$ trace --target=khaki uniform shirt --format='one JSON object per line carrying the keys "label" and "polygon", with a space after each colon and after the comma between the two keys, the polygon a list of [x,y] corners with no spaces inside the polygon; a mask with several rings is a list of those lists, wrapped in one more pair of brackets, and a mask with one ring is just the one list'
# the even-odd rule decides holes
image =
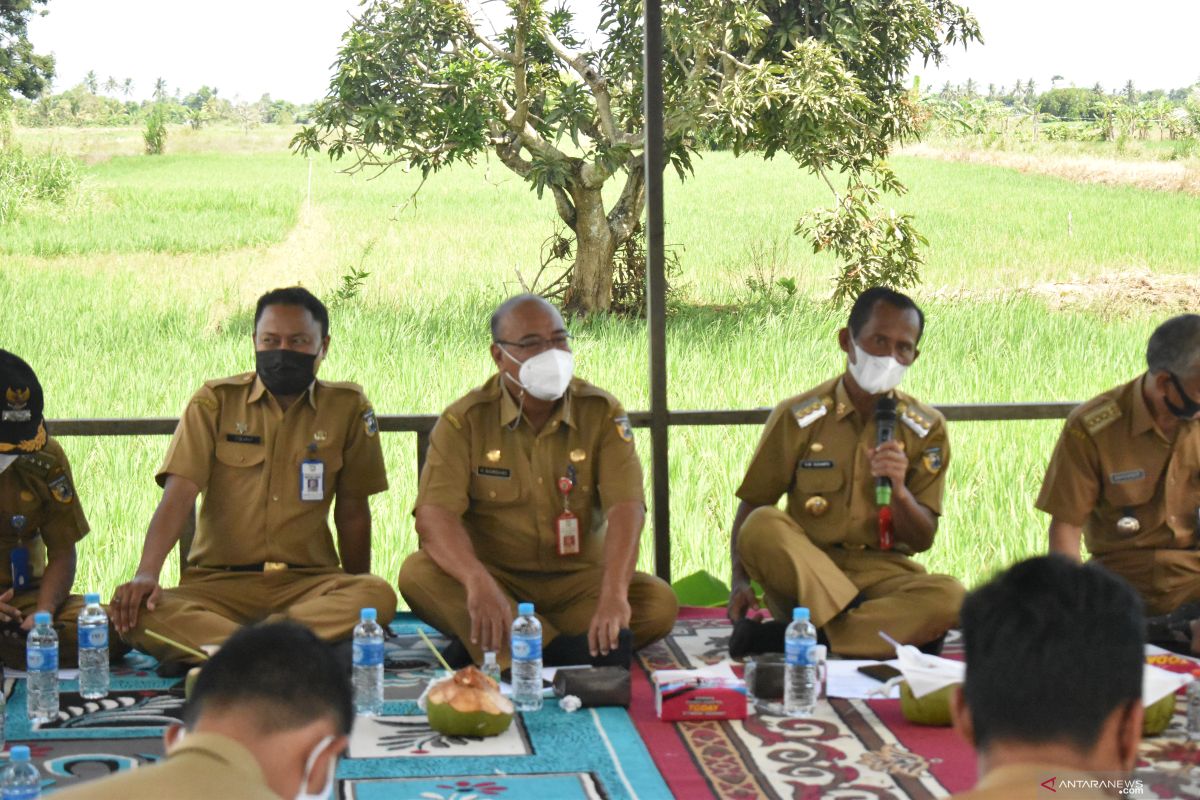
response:
{"label": "khaki uniform shirt", "polygon": [[[1141,393],[1144,375],[1078,406],[1069,416],[1048,467],[1036,507],[1067,524],[1083,526],[1087,549],[1094,555],[1133,549],[1191,548],[1197,545],[1197,510],[1200,506],[1200,422],[1182,423],[1172,444],[1159,431]],[[1133,533],[1120,533],[1117,522],[1128,514],[1137,519],[1140,529]]]}
{"label": "khaki uniform shirt", "polygon": [[[221,567],[280,561],[295,566],[336,567],[339,563],[328,522],[328,514],[335,492],[361,498],[386,490],[387,480],[374,411],[358,385],[317,381],[284,412],[253,372],[208,382],[195,394],[183,414],[156,480],[162,485],[172,473],[196,482],[204,494],[188,562],[191,566]],[[320,500],[301,500],[301,465],[310,459],[323,463],[324,494]]]}
{"label": "khaki uniform shirt", "polygon": [[[860,419],[840,377],[781,403],[771,413],[744,479],[736,493],[740,499],[756,506],[775,505],[781,496],[787,494],[787,513],[800,525],[813,542],[821,546],[878,547],[878,510],[867,451],[875,446],[876,434],[874,419]],[[940,412],[896,390],[897,410],[896,438],[910,460],[905,483],[919,503],[941,515],[945,472],[951,456],[944,419]],[[896,549],[903,552],[907,546],[897,541]]]}
{"label": "khaki uniform shirt", "polygon": [[89,526],[75,491],[70,466],[65,452],[54,438],[49,438],[42,450],[21,456],[0,475],[0,592],[12,586],[10,559],[13,550],[22,545],[28,548],[31,578],[28,588],[34,588],[43,573],[47,560],[47,549],[51,555],[71,547],[88,533]]}
{"label": "khaki uniform shirt", "polygon": [[[552,417],[536,436],[497,376],[446,409],[432,431],[426,462],[421,474],[416,506],[434,505],[461,516],[480,560],[487,565],[517,571],[571,571],[603,563],[603,530],[608,508],[626,501],[644,502],[642,473],[628,419],[616,398],[579,379],[573,379]],[[556,520],[564,509],[564,499],[556,483],[572,473],[575,481],[566,503],[579,520],[580,554],[558,556]]]}
{"label": "khaki uniform shirt", "polygon": [[[1049,764],[1015,764],[992,769],[980,780],[974,789],[953,795],[951,800],[1039,800],[1043,798],[1060,796],[1072,800],[1112,800],[1117,797],[1115,783],[1120,780],[1114,772],[1097,775],[1069,770]],[[1124,787],[1131,788],[1136,786],[1134,779],[1129,778],[1124,781]],[[1054,781],[1046,785],[1056,787],[1050,790],[1042,785],[1048,781]],[[1107,786],[1111,791],[1104,791]]]}
{"label": "khaki uniform shirt", "polygon": [[216,734],[188,733],[164,761],[73,786],[53,795],[61,800],[134,800],[138,798],[170,798],[174,800],[213,800],[217,798],[236,798],[240,800],[279,800],[279,796],[267,785],[260,766],[251,753],[235,740]]}

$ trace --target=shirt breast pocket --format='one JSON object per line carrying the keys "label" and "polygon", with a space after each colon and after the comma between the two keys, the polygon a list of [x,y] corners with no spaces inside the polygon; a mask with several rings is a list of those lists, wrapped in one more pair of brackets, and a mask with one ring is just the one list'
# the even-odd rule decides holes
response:
{"label": "shirt breast pocket", "polygon": [[474,467],[470,480],[469,493],[473,505],[490,506],[502,506],[516,504],[521,498],[520,484],[511,470],[501,467]]}
{"label": "shirt breast pocket", "polygon": [[[1140,470],[1122,470],[1106,475],[1103,492],[1106,501],[1115,508],[1133,508],[1147,504],[1152,500],[1156,489],[1156,482]],[[1138,471],[1143,474],[1137,476]]]}
{"label": "shirt breast pocket", "polygon": [[261,465],[265,459],[265,447],[260,444],[252,444],[223,441],[217,441],[215,449],[216,460],[225,466],[235,468],[247,468]]}
{"label": "shirt breast pocket", "polygon": [[806,495],[818,495],[825,496],[840,491],[845,480],[843,472],[835,466],[821,467],[805,467],[803,461],[796,471],[795,483],[797,492]]}

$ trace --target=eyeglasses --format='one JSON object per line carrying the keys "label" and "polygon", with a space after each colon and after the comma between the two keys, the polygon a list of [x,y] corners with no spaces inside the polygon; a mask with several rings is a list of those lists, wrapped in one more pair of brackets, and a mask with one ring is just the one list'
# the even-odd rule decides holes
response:
{"label": "eyeglasses", "polygon": [[525,352],[539,353],[551,349],[568,349],[573,338],[572,334],[564,333],[545,340],[541,337],[527,338],[519,342],[500,340],[495,340],[496,344],[504,345]]}

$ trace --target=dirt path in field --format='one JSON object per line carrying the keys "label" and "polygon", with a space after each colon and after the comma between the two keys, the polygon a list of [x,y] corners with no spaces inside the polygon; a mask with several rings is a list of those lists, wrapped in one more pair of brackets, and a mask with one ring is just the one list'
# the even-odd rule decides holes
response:
{"label": "dirt path in field", "polygon": [[1183,192],[1200,195],[1200,169],[1180,162],[1127,161],[1089,157],[1037,155],[988,150],[962,149],[943,149],[924,144],[915,144],[899,150],[897,154],[938,160],[1006,167],[1025,173],[1046,175],[1082,183],[1129,186],[1162,191]]}

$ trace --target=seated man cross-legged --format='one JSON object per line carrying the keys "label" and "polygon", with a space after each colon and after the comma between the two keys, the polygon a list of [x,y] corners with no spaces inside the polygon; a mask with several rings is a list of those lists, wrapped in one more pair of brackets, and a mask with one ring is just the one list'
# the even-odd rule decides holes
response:
{"label": "seated man cross-legged", "polygon": [[[741,499],[732,527],[732,583],[728,614],[735,624],[729,650],[736,659],[755,652],[783,651],[785,627],[794,606],[807,606],[820,635],[838,655],[861,658],[887,657],[894,649],[878,635],[882,632],[903,643],[938,649],[946,631],[955,624],[964,588],[951,576],[929,574],[909,556],[932,547],[941,511],[945,471],[951,457],[944,419],[936,410],[894,389],[917,356],[925,317],[909,297],[887,289],[874,288],[862,293],[853,306],[847,327],[839,330],[838,341],[848,360],[845,374],[779,404],[771,414],[737,495]],[[746,615],[758,604],[749,580],[761,583],[774,622],[760,623]],[[892,437],[878,438],[886,420],[876,421],[880,406],[891,408]],[[880,478],[890,481],[890,503],[875,492]],[[788,498],[786,512],[774,507],[783,494]],[[885,538],[883,527],[887,513],[892,519]]]}
{"label": "seated man cross-legged", "polygon": [[531,601],[543,625],[545,664],[629,663],[630,651],[669,634],[678,609],[672,589],[660,579],[635,571],[644,513],[642,474],[627,417],[615,397],[573,376],[573,358],[562,318],[549,303],[531,294],[507,300],[493,315],[491,354],[498,374],[445,410],[432,433],[414,512],[422,549],[405,559],[399,579],[401,593],[419,618],[456,639],[446,654],[453,667],[482,662],[483,651],[497,650],[501,666],[508,663],[508,634],[517,602]]}
{"label": "seated man cross-legged", "polygon": [[[163,661],[162,674],[181,673],[195,658],[150,635],[159,634],[194,649],[223,642],[243,624],[287,618],[305,625],[329,643],[347,642],[363,607],[374,607],[383,626],[395,615],[396,595],[389,583],[370,574],[371,518],[368,497],[388,488],[374,411],[357,384],[318,381],[315,374],[329,347],[329,322],[326,307],[308,291],[297,287],[271,291],[258,300],[254,324],[256,371],[208,382],[195,394],[179,422],[158,479],[165,489],[148,531],[136,576],[114,592],[113,623],[130,643]],[[179,587],[163,590],[158,585],[160,570],[202,491],[196,534]],[[327,520],[332,505],[338,540],[337,551]]]}

